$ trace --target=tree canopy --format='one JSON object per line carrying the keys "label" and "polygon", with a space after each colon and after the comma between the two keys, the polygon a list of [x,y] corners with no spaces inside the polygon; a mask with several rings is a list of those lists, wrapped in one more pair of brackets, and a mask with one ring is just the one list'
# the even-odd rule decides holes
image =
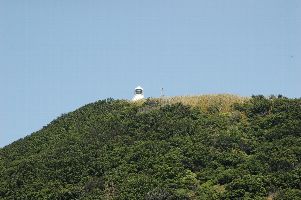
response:
{"label": "tree canopy", "polygon": [[178,199],[251,199],[301,200],[301,99],[289,99],[282,96],[268,98],[258,95],[246,100],[233,102],[224,109],[225,105],[219,100],[205,109],[201,106],[187,104],[179,102],[162,101],[158,99],[149,99],[140,103],[133,103],[123,100],[108,99],[89,104],[67,114],[64,114],[40,130],[1,149],[0,150],[0,199],[145,199],[149,200]]}

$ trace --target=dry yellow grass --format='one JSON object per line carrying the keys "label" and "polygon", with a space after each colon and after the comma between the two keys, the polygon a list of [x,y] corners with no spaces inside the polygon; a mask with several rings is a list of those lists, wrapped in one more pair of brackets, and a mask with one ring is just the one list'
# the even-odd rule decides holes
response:
{"label": "dry yellow grass", "polygon": [[270,193],[268,197],[267,196],[267,200],[273,200],[275,198],[276,194],[277,193]]}
{"label": "dry yellow grass", "polygon": [[[249,100],[249,97],[242,97],[237,95],[225,94],[212,94],[208,95],[204,95],[186,96],[176,96],[170,97],[156,98],[152,98],[149,100],[157,100],[161,102],[163,104],[167,104],[182,103],[186,105],[197,107],[204,111],[208,111],[213,109],[219,112],[229,112],[233,109],[232,108],[231,106],[235,103],[241,103],[245,102]],[[135,102],[139,104],[145,101],[146,100]]]}

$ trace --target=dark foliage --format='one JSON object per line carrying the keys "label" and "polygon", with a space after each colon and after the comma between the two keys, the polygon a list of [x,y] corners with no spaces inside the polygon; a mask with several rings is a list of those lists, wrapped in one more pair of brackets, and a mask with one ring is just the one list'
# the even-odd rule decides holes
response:
{"label": "dark foliage", "polygon": [[233,110],[222,114],[219,109],[213,107],[204,112],[196,107],[185,106],[181,104],[163,104],[159,101],[148,100],[142,105],[130,103],[126,101],[108,99],[87,105],[73,112],[63,115],[39,131],[0,149],[0,199],[146,199],[150,200],[179,199],[265,199],[301,199],[301,99],[289,99],[281,96],[266,98],[262,96],[253,96],[248,102],[233,105]]}

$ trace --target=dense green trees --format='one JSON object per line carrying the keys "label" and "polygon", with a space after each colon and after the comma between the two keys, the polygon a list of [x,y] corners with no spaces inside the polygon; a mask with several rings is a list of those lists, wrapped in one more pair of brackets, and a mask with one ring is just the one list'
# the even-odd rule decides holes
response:
{"label": "dense green trees", "polygon": [[[143,103],[130,103],[126,101],[108,99],[89,104],[73,112],[63,115],[41,130],[0,149],[0,199],[145,199],[149,200],[162,199],[268,199],[301,199],[301,99],[289,99],[281,96],[268,98],[261,96],[254,96],[245,102],[233,104],[231,110],[224,111],[219,107],[211,105],[206,109],[196,105],[192,106],[149,99]],[[223,104],[219,101],[219,106]]]}

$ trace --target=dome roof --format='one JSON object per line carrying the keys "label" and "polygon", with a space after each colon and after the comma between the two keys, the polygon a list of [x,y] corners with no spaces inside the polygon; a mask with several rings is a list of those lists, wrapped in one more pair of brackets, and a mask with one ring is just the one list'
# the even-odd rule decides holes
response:
{"label": "dome roof", "polygon": [[140,86],[138,86],[134,89],[136,90],[139,89],[143,90],[144,89]]}

